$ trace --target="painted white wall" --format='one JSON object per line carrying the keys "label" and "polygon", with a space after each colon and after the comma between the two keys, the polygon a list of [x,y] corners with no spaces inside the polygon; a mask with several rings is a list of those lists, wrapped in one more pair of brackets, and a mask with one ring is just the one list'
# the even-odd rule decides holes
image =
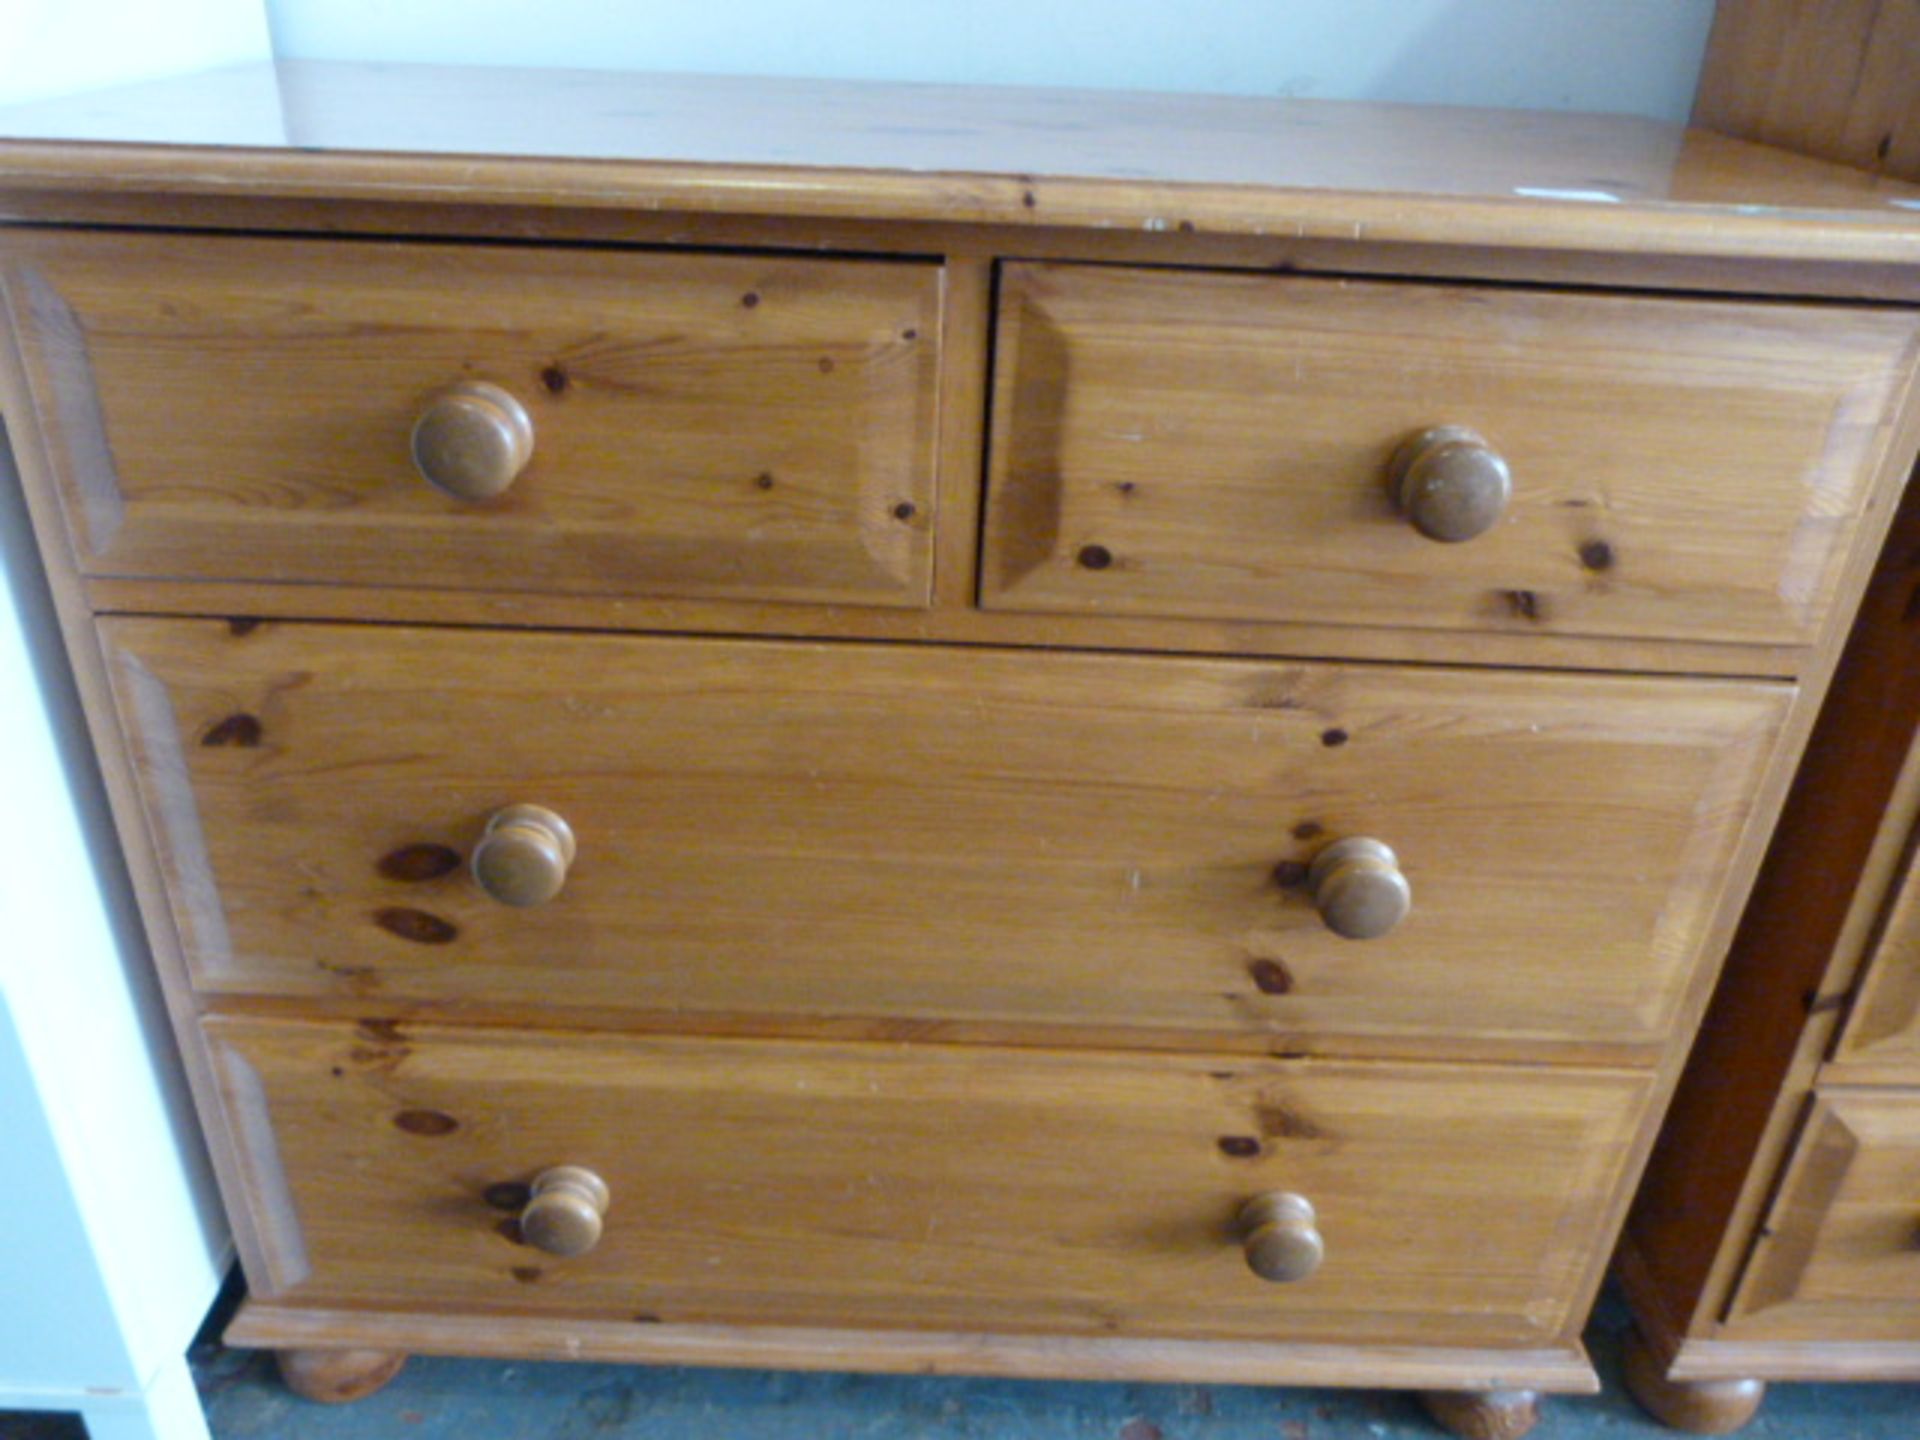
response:
{"label": "painted white wall", "polygon": [[288,58],[646,69],[684,72],[1079,86],[1615,111],[1679,120],[1688,114],[1712,17],[1714,0],[1206,0],[842,0],[804,6],[788,0],[654,3],[614,0],[373,0],[265,0],[277,53]]}
{"label": "painted white wall", "polygon": [[0,0],[0,104],[17,103],[214,67],[271,59],[271,41],[262,0]]}

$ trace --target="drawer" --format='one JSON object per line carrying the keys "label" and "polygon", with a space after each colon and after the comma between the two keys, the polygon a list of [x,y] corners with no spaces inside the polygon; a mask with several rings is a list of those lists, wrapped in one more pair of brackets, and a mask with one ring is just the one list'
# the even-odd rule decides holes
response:
{"label": "drawer", "polygon": [[[571,1036],[218,1019],[208,1025],[227,1105],[240,1119],[251,1200],[268,1219],[269,1298],[301,1305],[652,1320],[1441,1344],[1516,1344],[1566,1338],[1649,1082],[1637,1075],[1599,1071],[1249,1061],[947,1047]],[[588,1169],[609,1191],[598,1242],[566,1259],[532,1246],[516,1222],[531,1185],[559,1165]],[[1252,1273],[1234,1223],[1249,1199],[1280,1193],[1306,1198],[1269,1253],[1305,1278],[1269,1282]],[[592,1240],[591,1217],[549,1201],[549,1244]]]}
{"label": "drawer", "polygon": [[[1365,1035],[1395,1045],[1661,1044],[1690,977],[1791,690],[1774,684],[912,647],[115,618],[102,622],[116,690],[195,983],[205,992],[252,992],[462,1007],[570,1006],[694,1017],[759,1016],[880,1033],[991,1035],[1019,1026],[1067,1027],[1088,1043],[1177,1031],[1197,1044],[1285,1048]],[[1399,869],[1364,856],[1316,890],[1308,869],[1334,841],[1383,840]],[[571,860],[547,820],[496,841],[496,816],[526,804],[558,814],[571,832]],[[479,887],[472,862],[532,864],[536,891]],[[1403,880],[1413,897],[1405,920],[1371,939],[1336,936],[1390,917]]]}
{"label": "drawer", "polygon": [[1895,1080],[1920,1084],[1920,864],[1910,848],[1871,943],[1859,985],[1834,1054],[1834,1069],[1846,1078],[1878,1081]]}
{"label": "drawer", "polygon": [[[1914,358],[1915,317],[1891,311],[1023,263],[1005,267],[1001,289],[983,598],[991,609],[1789,644],[1811,643],[1827,614]],[[1412,482],[1423,498],[1409,515],[1398,510],[1388,474],[1406,442],[1442,426],[1479,436],[1422,451]],[[1431,528],[1478,535],[1453,544],[1426,538],[1411,514]],[[1510,496],[1498,507],[1501,460]]]}
{"label": "drawer", "polygon": [[1920,1131],[1920,1091],[1830,1089],[1817,1095],[1739,1288],[1727,1326],[1730,1338],[1878,1341],[1920,1341]]}
{"label": "drawer", "polygon": [[[87,575],[333,583],[598,595],[650,595],[924,605],[930,572],[940,268],[926,264],[490,246],[13,232],[0,248],[10,306],[82,568]],[[456,495],[428,483],[414,458],[416,436],[424,463]]]}

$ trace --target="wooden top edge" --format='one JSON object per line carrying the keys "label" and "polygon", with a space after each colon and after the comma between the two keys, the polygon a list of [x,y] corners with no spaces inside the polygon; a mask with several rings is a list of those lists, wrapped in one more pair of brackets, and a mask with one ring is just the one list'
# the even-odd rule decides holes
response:
{"label": "wooden top edge", "polygon": [[1876,263],[1920,261],[1920,188],[1699,131],[1631,117],[1224,97],[551,71],[288,62],[242,67],[1,111],[0,206],[7,191],[371,200],[1086,228]]}

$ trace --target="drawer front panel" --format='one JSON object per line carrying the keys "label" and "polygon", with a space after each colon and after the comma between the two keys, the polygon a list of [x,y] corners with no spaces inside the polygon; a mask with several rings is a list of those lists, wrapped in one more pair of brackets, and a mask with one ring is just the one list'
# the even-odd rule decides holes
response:
{"label": "drawer front panel", "polygon": [[1834,1057],[1834,1073],[1844,1078],[1896,1079],[1920,1085],[1920,865],[1910,853],[1880,923]]}
{"label": "drawer front panel", "polygon": [[[6,290],[82,563],[88,575],[347,583],[599,595],[651,595],[924,605],[929,591],[940,270],[926,264],[346,242],[16,233],[4,242]],[[501,408],[518,403],[531,433],[531,454],[503,494],[460,500],[429,485],[413,461],[413,427],[424,413],[449,414],[438,463],[455,475],[497,451]],[[511,400],[444,413],[447,387],[479,381]]]}
{"label": "drawer front panel", "polygon": [[[1440,1344],[1500,1344],[1568,1338],[1585,1258],[1597,1244],[1647,1083],[1633,1074],[1470,1067],[1313,1064],[944,1047],[571,1037],[217,1019],[208,1025],[230,1106],[241,1118],[257,1208],[270,1214],[279,1299],[302,1303],[651,1320]],[[564,1259],[527,1244],[515,1221],[530,1182],[562,1164],[591,1170],[610,1192],[597,1245]],[[1325,1258],[1307,1278],[1276,1284],[1251,1274],[1234,1223],[1246,1200],[1279,1191],[1307,1197]]]}
{"label": "drawer front panel", "polygon": [[1741,1284],[1728,1327],[1729,1338],[1883,1341],[1920,1341],[1920,1091],[1828,1090],[1818,1094]]}
{"label": "drawer front panel", "polygon": [[[1029,1024],[1072,1028],[1075,1042],[1164,1030],[1267,1049],[1367,1036],[1420,1046],[1660,1043],[1687,982],[1791,690],[1779,685],[972,650],[128,619],[103,621],[115,685],[194,976],[202,990],[808,1019],[811,1024],[905,1022],[918,1034]],[[497,902],[477,886],[469,864],[491,818],[519,803],[557,811],[577,847],[558,894],[527,909]],[[1412,912],[1390,933],[1361,941],[1332,934],[1304,877],[1333,840],[1384,840],[1412,889]]]}
{"label": "drawer front panel", "polygon": [[[1033,264],[1007,266],[1003,280],[983,597],[995,609],[1773,643],[1812,642],[1830,605],[1915,350],[1913,316],[1843,309]],[[1426,539],[1397,508],[1386,477],[1402,442],[1440,425],[1468,428],[1508,463],[1511,495],[1485,532],[1457,544]],[[1419,470],[1457,499],[1493,483],[1475,446],[1447,477]]]}

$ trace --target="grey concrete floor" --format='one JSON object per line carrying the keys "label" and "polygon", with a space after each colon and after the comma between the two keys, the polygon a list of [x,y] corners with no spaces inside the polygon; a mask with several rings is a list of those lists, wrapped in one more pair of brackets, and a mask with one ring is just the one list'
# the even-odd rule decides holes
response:
{"label": "grey concrete floor", "polygon": [[[1411,1397],[1393,1392],[1103,1383],[1060,1383],[417,1359],[383,1392],[352,1405],[332,1407],[301,1401],[279,1386],[267,1356],[205,1344],[196,1351],[196,1369],[215,1440],[1439,1440]],[[1750,1440],[1920,1440],[1920,1385],[1778,1385],[1745,1435]],[[1551,1400],[1535,1440],[1674,1440],[1671,1433],[1643,1417],[1619,1387],[1617,1358],[1625,1314],[1609,1296],[1587,1335],[1607,1385],[1604,1394]],[[0,1416],[3,1440],[65,1440],[80,1433],[73,1425]]]}

